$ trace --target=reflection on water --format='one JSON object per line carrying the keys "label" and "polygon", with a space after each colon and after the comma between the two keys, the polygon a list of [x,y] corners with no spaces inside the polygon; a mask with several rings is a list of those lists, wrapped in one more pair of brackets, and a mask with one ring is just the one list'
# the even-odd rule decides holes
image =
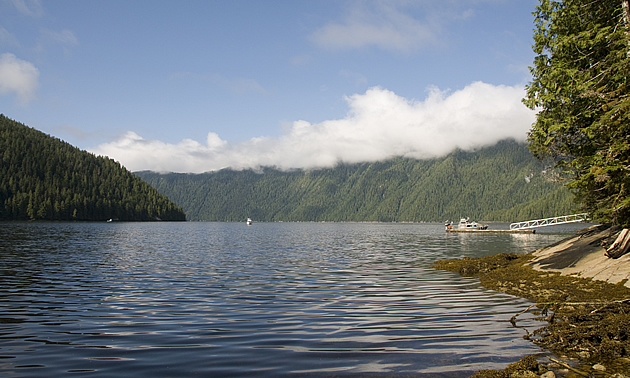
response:
{"label": "reflection on water", "polygon": [[[295,374],[310,375],[430,375],[465,376],[475,370],[501,367],[539,349],[522,339],[525,330],[511,327],[508,318],[529,304],[523,300],[481,288],[475,280],[429,267],[437,259],[486,255],[502,252],[528,252],[566,236],[555,232],[531,235],[469,234],[445,234],[442,225],[329,223],[257,223],[250,227],[235,223],[3,223],[0,245],[0,369],[2,375],[35,376],[88,373],[92,376],[130,375],[139,376],[169,375],[276,376]],[[539,326],[534,320],[518,322],[531,330]]]}

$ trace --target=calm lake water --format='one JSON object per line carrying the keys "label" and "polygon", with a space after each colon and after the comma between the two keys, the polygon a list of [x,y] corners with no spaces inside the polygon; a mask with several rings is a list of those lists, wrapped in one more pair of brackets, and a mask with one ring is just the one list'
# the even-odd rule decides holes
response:
{"label": "calm lake water", "polygon": [[[508,318],[531,304],[525,300],[481,288],[477,280],[430,268],[434,260],[508,252],[525,253],[564,238],[568,232],[585,226],[575,225],[532,235],[446,234],[441,224],[330,223],[191,223],[0,223],[0,376],[15,376],[194,376],[466,376],[478,369],[503,368],[526,354],[540,352],[536,346],[522,339],[524,329],[512,327]],[[543,325],[525,317],[518,324],[530,331]]]}

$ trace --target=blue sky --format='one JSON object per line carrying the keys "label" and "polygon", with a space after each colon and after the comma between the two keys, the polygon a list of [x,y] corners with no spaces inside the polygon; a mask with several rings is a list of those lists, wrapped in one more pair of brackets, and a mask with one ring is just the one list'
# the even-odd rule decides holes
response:
{"label": "blue sky", "polygon": [[530,76],[533,12],[538,0],[403,0],[373,1],[311,0],[118,1],[114,0],[0,0],[0,112],[11,118],[94,153],[110,156],[132,170],[203,172],[229,167],[240,169],[269,165],[285,168],[330,166],[340,162],[376,161],[400,155],[421,158],[445,155],[454,148],[473,149],[509,137],[524,141],[535,114],[520,103]]}

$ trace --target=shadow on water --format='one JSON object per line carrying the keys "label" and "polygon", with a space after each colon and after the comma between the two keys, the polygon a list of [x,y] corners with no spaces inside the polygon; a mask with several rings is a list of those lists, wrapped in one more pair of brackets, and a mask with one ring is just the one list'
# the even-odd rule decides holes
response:
{"label": "shadow on water", "polygon": [[[89,373],[93,376],[129,375],[140,376],[167,375],[279,376],[286,375],[464,376],[479,369],[501,368],[538,348],[522,339],[524,330],[510,326],[509,317],[529,305],[528,301],[481,288],[476,280],[430,268],[434,260],[509,252],[524,253],[559,240],[565,234],[503,235],[446,234],[440,224],[343,223],[257,223],[249,227],[240,223],[28,223],[2,223],[3,234],[0,240],[0,371],[4,375],[23,376]],[[518,322],[522,327],[539,328],[533,319]]]}

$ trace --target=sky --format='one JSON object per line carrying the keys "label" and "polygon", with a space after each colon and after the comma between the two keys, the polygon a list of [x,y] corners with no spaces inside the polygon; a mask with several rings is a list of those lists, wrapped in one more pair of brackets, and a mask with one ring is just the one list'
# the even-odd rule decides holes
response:
{"label": "sky", "polygon": [[184,172],[199,173],[227,168],[240,169],[274,166],[281,169],[329,167],[339,163],[372,162],[396,157],[428,158],[444,156],[455,149],[473,150],[510,137],[524,142],[536,114],[521,103],[527,83],[531,80],[533,15],[537,0],[95,0],[0,0],[0,112],[8,117],[95,154],[111,157],[132,171]]}

